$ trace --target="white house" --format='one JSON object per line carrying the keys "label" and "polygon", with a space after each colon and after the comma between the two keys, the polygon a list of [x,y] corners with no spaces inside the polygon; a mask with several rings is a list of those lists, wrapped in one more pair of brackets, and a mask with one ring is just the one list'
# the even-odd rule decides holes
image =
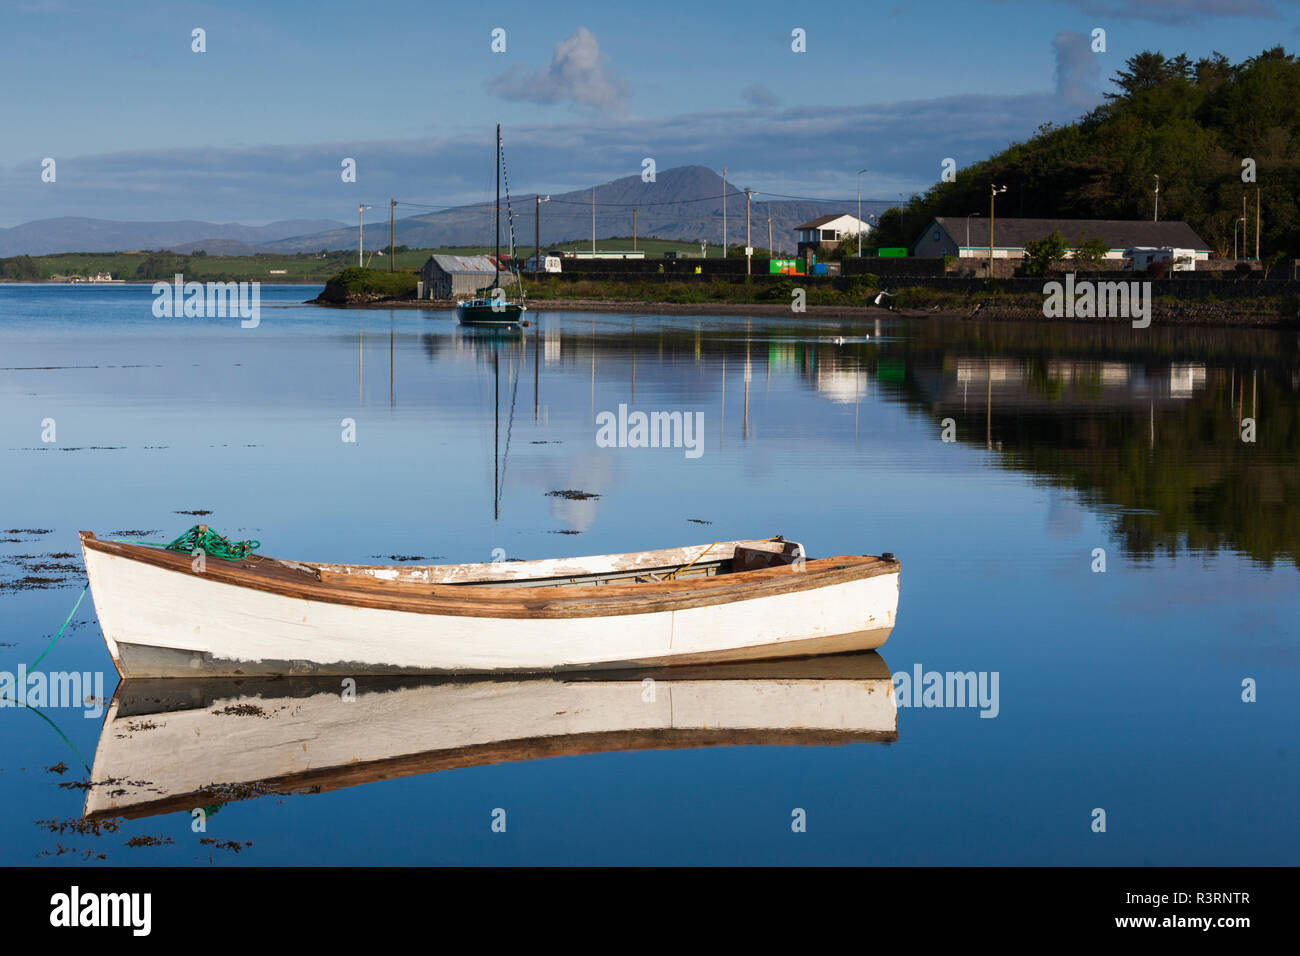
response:
{"label": "white house", "polygon": [[856,237],[860,234],[865,238],[872,228],[869,223],[848,214],[828,214],[795,227],[799,255],[803,254],[806,248],[812,248],[815,252],[819,247],[832,248],[840,241]]}

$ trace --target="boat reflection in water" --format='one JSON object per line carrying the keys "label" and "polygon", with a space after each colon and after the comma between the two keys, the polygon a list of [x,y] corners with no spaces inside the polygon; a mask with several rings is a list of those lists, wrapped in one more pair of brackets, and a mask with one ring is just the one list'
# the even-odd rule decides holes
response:
{"label": "boat reflection in water", "polygon": [[793,660],[510,679],[462,678],[367,678],[356,681],[354,700],[346,700],[340,679],[126,680],[121,683],[108,710],[98,744],[84,811],[87,818],[151,816],[262,795],[326,791],[411,775],[504,762],[606,752],[741,745],[824,745],[897,740],[897,714],[888,667],[878,653],[868,652]]}

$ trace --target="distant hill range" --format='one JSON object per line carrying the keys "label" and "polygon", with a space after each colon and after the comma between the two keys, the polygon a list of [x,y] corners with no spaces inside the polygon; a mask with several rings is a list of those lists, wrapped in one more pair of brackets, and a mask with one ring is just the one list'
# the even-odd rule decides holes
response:
{"label": "distant hill range", "polygon": [[[336,220],[306,219],[280,221],[261,226],[250,226],[237,223],[215,223],[190,220],[146,222],[111,221],[79,217],[61,217],[30,222],[9,228],[0,228],[0,256],[29,255],[76,252],[105,252],[164,249],[204,250],[216,254],[225,249],[246,248],[251,252],[259,245],[288,237],[337,229],[344,225]],[[245,254],[245,252],[223,252],[219,254]]]}
{"label": "distant hill range", "polygon": [[[333,220],[286,220],[262,226],[194,221],[126,222],[66,217],[36,221],[0,230],[0,256],[166,249],[187,253],[201,249],[211,255],[250,255],[256,252],[315,252],[321,250],[356,250],[358,227]],[[637,174],[595,186],[597,238],[633,235],[633,206],[637,209],[635,234],[691,243],[721,243],[723,231],[723,184],[719,174],[701,165],[659,170],[655,182],[643,182]],[[413,248],[490,245],[493,240],[492,197],[483,203],[401,217],[396,222],[396,243]],[[776,249],[794,252],[796,225],[829,213],[857,213],[856,201],[767,200],[755,192],[750,207],[751,239],[755,247],[767,247],[769,215]],[[592,189],[586,188],[553,196],[541,206],[542,245],[592,237]],[[517,245],[531,249],[534,240],[535,200],[534,193],[510,196]],[[728,240],[733,245],[745,244],[745,197],[743,188],[728,182],[726,207]],[[390,243],[386,208],[375,208],[365,226],[365,249],[382,249]],[[863,200],[862,216],[878,215],[896,203]],[[502,222],[503,246],[507,244],[507,214],[503,197]],[[398,214],[418,207],[398,203]]]}
{"label": "distant hill range", "polygon": [[[637,174],[595,186],[596,238],[633,235],[633,207],[637,209],[635,234],[693,243],[723,241],[723,184],[720,175],[707,167],[687,166],[658,171],[656,182],[644,182]],[[416,248],[492,244],[494,233],[492,222],[493,199],[482,203],[400,218],[395,223],[396,244]],[[768,245],[767,219],[770,215],[775,248],[794,252],[794,226],[828,213],[857,212],[856,201],[763,200],[758,192],[751,198],[750,223],[752,244],[761,248]],[[541,207],[542,246],[592,237],[592,188],[552,195]],[[298,252],[357,248],[357,226],[336,230],[263,243],[265,251]],[[517,246],[531,248],[534,242],[535,193],[510,196]],[[728,241],[733,245],[745,244],[745,196],[743,188],[728,182],[726,208]],[[380,249],[389,245],[388,222],[377,209],[375,221],[366,223],[364,247]],[[862,215],[879,214],[896,203],[863,200]],[[507,215],[503,198],[502,222],[503,246],[507,244]]]}

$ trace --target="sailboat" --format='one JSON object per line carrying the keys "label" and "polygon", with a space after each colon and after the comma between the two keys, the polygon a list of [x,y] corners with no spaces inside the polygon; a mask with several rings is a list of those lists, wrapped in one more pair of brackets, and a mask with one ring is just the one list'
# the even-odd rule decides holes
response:
{"label": "sailboat", "polygon": [[[501,171],[504,163],[499,123],[496,128],[496,180],[497,184],[495,214],[496,234],[494,264],[496,270],[492,284],[473,297],[457,301],[456,313],[461,325],[509,327],[519,326],[526,307],[521,294],[512,301],[500,287],[500,221]],[[510,249],[513,275],[517,286],[522,289],[518,273],[514,268],[514,248],[512,223]]]}

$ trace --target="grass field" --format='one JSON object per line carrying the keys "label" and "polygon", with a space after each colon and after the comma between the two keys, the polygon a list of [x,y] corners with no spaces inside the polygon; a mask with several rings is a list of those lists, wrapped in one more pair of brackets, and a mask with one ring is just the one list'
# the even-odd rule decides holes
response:
{"label": "grass field", "polygon": [[[252,256],[226,256],[140,251],[104,253],[66,253],[32,257],[20,256],[0,260],[0,278],[23,281],[56,279],[62,277],[86,277],[108,272],[114,279],[147,280],[170,279],[177,272],[194,281],[258,280],[264,282],[324,282],[331,276],[358,264],[355,252],[340,251],[293,254],[260,254]],[[399,251],[393,264],[397,271],[420,268],[431,254],[476,255],[490,253],[492,248],[460,246]],[[694,257],[700,254],[699,244],[649,238],[637,240],[637,250],[645,252],[647,258],[661,258],[666,251],[675,251],[680,257]],[[628,251],[632,249],[631,238],[598,239],[598,251]],[[367,269],[388,271],[388,259],[377,251],[365,253]],[[591,243],[577,240],[544,247],[549,251],[571,250],[587,251]],[[519,246],[521,259],[533,255],[533,245]],[[721,255],[721,246],[708,246],[709,258]]]}

